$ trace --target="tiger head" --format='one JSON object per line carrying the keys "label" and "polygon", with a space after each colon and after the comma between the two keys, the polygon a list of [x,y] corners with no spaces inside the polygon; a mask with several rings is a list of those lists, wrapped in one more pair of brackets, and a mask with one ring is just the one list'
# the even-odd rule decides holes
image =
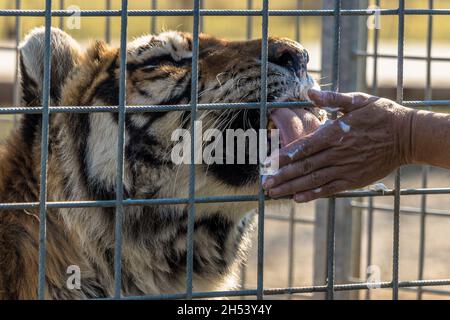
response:
{"label": "tiger head", "polygon": [[[140,37],[127,45],[126,86],[126,106],[134,106],[126,113],[125,134],[125,194],[129,198],[187,197],[190,165],[173,163],[173,149],[180,141],[174,141],[173,134],[177,129],[191,129],[190,110],[160,109],[156,112],[138,112],[139,106],[156,105],[162,106],[187,105],[191,104],[193,39],[191,34],[172,31]],[[70,190],[77,190],[79,195],[70,198],[114,198],[116,178],[118,119],[118,112],[75,113],[55,113],[51,118],[50,142],[61,169],[66,175]],[[51,105],[56,106],[119,106],[120,50],[100,41],[95,42],[86,50],[81,49],[77,42],[61,30],[51,29],[52,54],[51,75]],[[259,102],[261,94],[261,40],[230,41],[201,34],[199,40],[198,65],[198,104]],[[307,72],[308,53],[299,43],[285,38],[268,38],[267,102],[305,100],[307,90],[317,84]],[[196,165],[196,195],[201,196],[254,193],[258,185],[259,167],[256,163],[230,164],[218,163]],[[41,103],[43,76],[44,28],[33,30],[21,46],[21,69],[24,104],[38,107]],[[203,131],[214,127],[224,134],[227,129],[258,130],[260,126],[260,113],[258,109],[217,109],[211,110],[198,109],[197,120],[201,122]],[[295,130],[307,133],[317,127],[319,122],[313,114],[300,109],[278,109],[269,115],[280,132],[281,145],[285,145],[295,138]],[[26,115],[21,130],[29,139],[38,138],[36,116]]]}

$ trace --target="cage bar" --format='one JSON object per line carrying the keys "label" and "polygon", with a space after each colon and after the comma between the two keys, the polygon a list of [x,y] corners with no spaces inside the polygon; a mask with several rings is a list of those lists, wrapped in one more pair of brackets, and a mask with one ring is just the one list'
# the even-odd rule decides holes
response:
{"label": "cage bar", "polygon": [[128,0],[122,0],[121,5],[122,14],[121,19],[120,65],[119,82],[119,113],[118,124],[117,159],[116,198],[115,231],[114,267],[114,296],[117,300],[121,298],[122,280],[122,235],[124,216],[124,207],[123,203],[124,197],[124,155],[125,141],[126,89],[126,75],[127,49],[127,36],[128,18],[127,14],[128,6]]}
{"label": "cage bar", "polygon": [[[260,128],[266,128],[267,124],[267,84],[268,62],[268,46],[269,0],[263,0],[262,34],[261,45],[261,74],[260,97]],[[257,299],[259,300],[263,299],[264,293],[264,243],[265,195],[262,185],[263,183],[261,174],[260,178],[258,198],[258,223],[257,266]]]}
{"label": "cage bar", "polygon": [[[334,17],[334,28],[332,90],[338,91],[339,87],[339,68],[341,16],[369,16],[375,14],[373,10],[353,9],[342,9],[342,0],[334,0],[334,9],[303,10],[301,0],[296,1],[296,10],[269,10],[269,0],[263,0],[262,9],[254,9],[253,0],[247,0],[247,7],[243,10],[222,10],[202,9],[204,0],[193,0],[193,9],[167,10],[158,9],[158,0],[150,0],[150,10],[128,10],[128,0],[122,0],[120,10],[112,10],[112,0],[105,0],[105,10],[80,10],[81,17],[105,17],[105,41],[111,42],[111,17],[121,17],[120,40],[120,85],[118,106],[50,106],[51,56],[51,37],[50,30],[52,17],[58,17],[59,27],[64,29],[64,18],[72,16],[73,11],[65,9],[65,0],[59,0],[59,10],[52,10],[52,0],[46,0],[44,10],[23,10],[21,0],[15,0],[15,9],[0,9],[0,17],[15,16],[15,47],[1,46],[0,50],[16,50],[16,70],[14,81],[13,107],[0,108],[0,115],[39,114],[42,118],[39,201],[23,203],[0,203],[0,210],[23,209],[39,209],[39,256],[38,299],[45,299],[46,233],[47,209],[102,207],[115,208],[114,295],[113,299],[170,299],[256,296],[259,300],[272,295],[310,294],[317,292],[325,293],[328,300],[333,298],[336,291],[366,290],[366,299],[370,299],[369,283],[364,282],[335,284],[335,260],[336,198],[368,197],[367,205],[352,202],[352,207],[367,210],[367,266],[371,265],[373,250],[373,225],[375,212],[394,213],[392,280],[370,285],[392,289],[392,299],[398,299],[399,289],[417,291],[417,299],[422,299],[424,293],[450,295],[450,291],[431,288],[450,285],[450,279],[424,280],[426,245],[426,221],[428,216],[450,218],[450,210],[427,209],[427,195],[450,194],[450,188],[428,188],[429,167],[423,167],[421,188],[401,189],[401,170],[396,171],[395,188],[387,191],[359,190],[340,193],[329,199],[327,227],[326,285],[294,287],[295,227],[297,223],[312,225],[314,220],[296,218],[294,204],[287,216],[278,216],[264,213],[266,199],[261,184],[257,195],[246,195],[197,197],[195,193],[195,138],[191,143],[191,161],[189,179],[189,192],[187,198],[135,199],[124,199],[124,164],[125,118],[127,113],[170,111],[191,111],[191,130],[199,110],[257,109],[261,111],[260,125],[265,128],[267,121],[267,110],[288,107],[311,106],[309,102],[267,102],[268,35],[269,16],[295,16],[295,37],[299,42],[301,35],[301,16]],[[49,116],[58,113],[87,113],[100,112],[118,113],[119,125],[117,152],[116,200],[52,202],[47,200],[47,176]],[[136,206],[169,205],[170,204],[187,204],[189,209],[186,269],[186,292],[166,295],[149,295],[137,297],[121,297],[121,273],[122,227],[125,207]],[[193,45],[191,99],[190,104],[161,106],[157,105],[136,106],[126,105],[126,52],[128,17],[150,17],[150,32],[156,33],[157,18],[161,16],[189,16],[193,18]],[[193,292],[193,271],[195,206],[199,203],[241,202],[258,202],[257,287],[250,289],[245,289],[245,268],[242,269],[243,279],[240,290],[219,292]],[[205,16],[247,16],[247,39],[253,38],[253,17],[262,17],[261,82],[260,103],[234,103],[198,104],[198,62],[199,34],[204,26],[203,20]],[[378,59],[396,59],[398,67],[396,101],[406,106],[414,108],[450,107],[450,100],[432,100],[431,68],[432,62],[450,62],[450,57],[432,57],[433,15],[450,16],[450,9],[434,9],[434,0],[428,0],[428,9],[405,9],[405,0],[399,0],[398,9],[377,9],[377,14],[398,17],[398,53],[394,55],[379,52],[379,30],[374,30],[374,49],[372,53],[362,50],[355,50],[354,58],[373,58],[372,94],[377,95],[378,77]],[[21,17],[45,17],[44,75],[42,105],[33,107],[19,107],[18,49],[21,36]],[[265,218],[289,223],[289,239],[288,254],[289,258],[287,287],[267,289],[264,285],[264,234]],[[407,214],[420,216],[419,256],[417,280],[399,281],[400,233],[400,217]],[[427,67],[424,100],[416,101],[403,101],[403,68],[404,60],[425,61]],[[426,56],[404,54],[404,37],[405,19],[407,15],[428,15]],[[400,205],[401,196],[421,195],[420,208],[404,207]],[[375,197],[394,197],[394,206],[374,205]],[[381,1],[375,0],[378,7]]]}
{"label": "cage bar", "polygon": [[200,0],[194,0],[193,42],[192,65],[192,69],[191,100],[191,138],[191,159],[189,177],[189,205],[187,241],[187,262],[186,296],[188,299],[192,299],[193,289],[192,283],[193,273],[193,267],[194,241],[193,237],[196,211],[195,202],[195,165],[196,161],[195,128],[195,122],[197,118],[198,88],[198,65],[199,43],[200,21]]}
{"label": "cage bar", "polygon": [[41,301],[45,299],[46,276],[45,272],[46,262],[46,232],[47,210],[47,173],[48,151],[49,138],[48,140],[49,122],[50,87],[51,75],[51,40],[52,0],[46,0],[45,7],[45,37],[44,60],[44,69],[43,92],[42,100],[43,104],[41,141],[40,178],[39,211],[39,262],[38,293],[38,297]]}

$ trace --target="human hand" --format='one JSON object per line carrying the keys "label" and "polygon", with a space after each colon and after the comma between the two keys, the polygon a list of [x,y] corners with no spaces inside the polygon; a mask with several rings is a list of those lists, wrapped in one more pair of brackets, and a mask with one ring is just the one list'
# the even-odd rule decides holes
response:
{"label": "human hand", "polygon": [[345,190],[363,187],[384,177],[399,166],[410,162],[411,152],[411,126],[414,110],[406,108],[390,100],[376,97],[361,93],[349,93],[345,94],[323,91],[310,90],[308,94],[312,102],[318,107],[322,108],[327,107],[335,108],[344,114],[336,120],[330,120],[324,125],[315,131],[291,143],[280,150],[279,159],[279,169],[276,174],[267,178],[263,185],[269,196],[273,198],[294,195],[294,200],[298,202],[306,202],[322,197],[326,197]]}

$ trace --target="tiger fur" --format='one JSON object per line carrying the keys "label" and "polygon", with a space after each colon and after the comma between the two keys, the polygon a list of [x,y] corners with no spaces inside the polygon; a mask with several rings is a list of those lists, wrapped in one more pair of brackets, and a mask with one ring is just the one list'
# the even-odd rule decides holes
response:
{"label": "tiger fur", "polygon": [[[47,210],[46,271],[45,297],[49,299],[79,299],[108,297],[114,295],[114,238],[115,208],[53,208]],[[118,122],[117,113],[56,113],[50,115],[47,194],[49,201],[115,200]],[[124,207],[122,267],[122,295],[135,295],[173,293],[185,291],[187,221],[187,205],[136,206]],[[190,113],[171,111],[126,114],[126,126],[124,184],[125,198],[187,198],[189,165],[173,165],[170,156],[172,130],[190,127]],[[244,260],[251,241],[254,219],[251,213],[255,202],[197,204],[194,237],[194,266],[193,283],[195,291],[227,290],[236,287],[236,269]],[[142,36],[127,45],[127,105],[169,105],[190,103],[192,38],[190,34],[170,31],[156,35]],[[50,102],[51,106],[118,106],[120,51],[98,40],[85,51],[69,35],[58,29],[51,29],[52,48]],[[260,40],[233,42],[201,34],[199,48],[199,103],[257,102],[260,94]],[[4,210],[0,212],[0,299],[36,299],[38,290],[39,209],[27,210]],[[41,115],[27,114],[21,117],[19,125],[0,148],[0,203],[35,202],[39,200]],[[298,43],[287,39],[269,38],[268,100],[299,99],[314,81],[305,73],[303,77],[294,76],[284,53],[293,52],[301,57],[299,69],[306,71],[307,53]],[[258,165],[196,165],[196,196],[256,194],[259,176]],[[23,106],[41,106],[42,100],[44,28],[37,28],[27,36],[20,47],[20,66]],[[259,110],[223,111],[198,111],[198,117],[206,127],[233,128],[259,128]],[[67,268],[73,264],[81,269],[81,289],[67,288]]]}

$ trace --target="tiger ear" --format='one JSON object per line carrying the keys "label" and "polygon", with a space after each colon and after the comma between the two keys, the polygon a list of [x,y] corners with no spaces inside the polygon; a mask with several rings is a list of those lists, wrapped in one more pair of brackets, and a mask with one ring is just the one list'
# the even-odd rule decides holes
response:
{"label": "tiger ear", "polygon": [[[24,104],[28,106],[36,106],[41,104],[44,73],[45,30],[45,28],[41,27],[33,30],[26,36],[19,48],[20,54],[21,95]],[[58,105],[61,95],[61,89],[74,68],[79,62],[82,55],[82,51],[78,43],[66,33],[56,28],[51,28],[51,77],[50,96],[52,105]]]}

